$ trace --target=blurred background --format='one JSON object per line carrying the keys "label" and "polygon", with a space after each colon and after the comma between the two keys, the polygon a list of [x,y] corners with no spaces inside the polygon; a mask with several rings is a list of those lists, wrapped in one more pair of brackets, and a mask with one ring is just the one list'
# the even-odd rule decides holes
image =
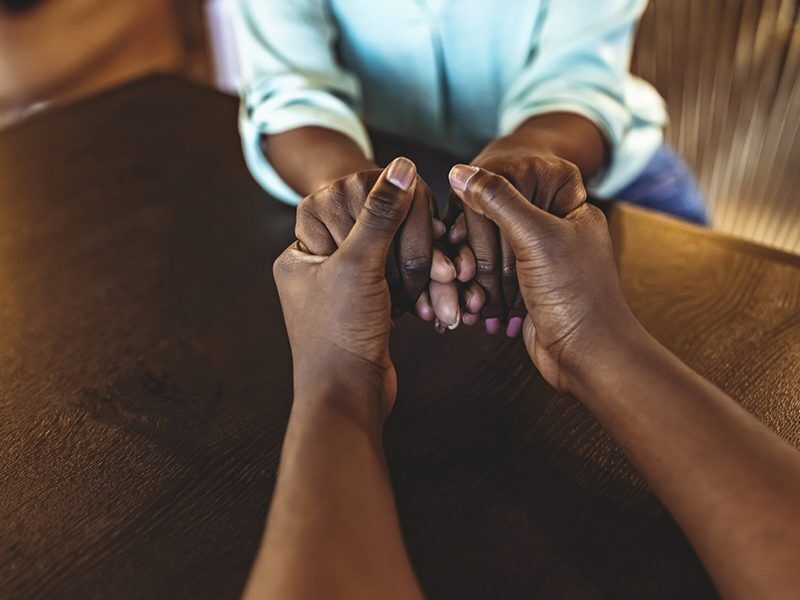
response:
{"label": "blurred background", "polygon": [[[671,118],[666,137],[692,167],[707,198],[715,229],[800,255],[800,0],[652,0],[640,26],[632,70],[654,84],[668,102]],[[0,0],[0,130],[50,106],[65,104],[152,73],[173,73],[235,93],[237,77],[237,60],[232,34],[230,0]]]}

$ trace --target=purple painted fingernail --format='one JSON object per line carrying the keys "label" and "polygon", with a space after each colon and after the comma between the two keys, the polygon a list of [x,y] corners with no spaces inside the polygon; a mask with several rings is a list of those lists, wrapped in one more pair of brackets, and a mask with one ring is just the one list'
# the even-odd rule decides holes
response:
{"label": "purple painted fingernail", "polygon": [[496,334],[500,331],[501,327],[501,322],[500,318],[494,317],[496,318],[487,318],[485,321],[485,326],[488,333],[492,335]]}
{"label": "purple painted fingernail", "polygon": [[521,332],[523,320],[521,317],[512,317],[509,321],[507,326],[506,335],[511,338],[517,337]]}
{"label": "purple painted fingernail", "polygon": [[417,311],[418,315],[421,319],[425,321],[429,321],[433,319],[434,315],[431,307],[427,304],[422,304],[418,306]]}

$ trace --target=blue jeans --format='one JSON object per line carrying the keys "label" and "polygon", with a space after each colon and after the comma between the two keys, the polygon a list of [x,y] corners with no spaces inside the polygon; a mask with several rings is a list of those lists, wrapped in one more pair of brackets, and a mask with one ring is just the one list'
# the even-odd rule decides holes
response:
{"label": "blue jeans", "polygon": [[667,145],[663,145],[656,153],[639,176],[625,188],[614,195],[616,199],[672,215],[687,221],[708,226],[709,221],[703,197],[688,166]]}

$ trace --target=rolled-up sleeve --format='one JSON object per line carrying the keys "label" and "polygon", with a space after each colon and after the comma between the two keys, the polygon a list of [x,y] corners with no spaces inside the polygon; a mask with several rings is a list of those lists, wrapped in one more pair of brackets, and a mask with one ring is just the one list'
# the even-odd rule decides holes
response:
{"label": "rolled-up sleeve", "polygon": [[[617,185],[613,181],[620,160],[626,160],[617,153],[634,129],[636,119],[627,102],[632,91],[629,70],[633,39],[637,22],[647,5],[647,0],[606,0],[595,2],[580,0],[553,0],[544,4],[541,23],[542,30],[535,47],[531,48],[528,63],[507,91],[501,103],[498,132],[503,135],[511,132],[530,117],[544,113],[561,112],[576,113],[592,121],[605,135],[611,151],[609,168],[588,184],[593,191],[612,189]],[[652,121],[666,121],[666,113],[662,108]]]}
{"label": "rolled-up sleeve", "polygon": [[236,39],[242,68],[241,101],[239,124],[245,159],[254,178],[271,196],[290,204],[297,204],[301,196],[284,182],[261,151],[261,137],[266,134],[275,134],[305,126],[319,126],[338,131],[352,138],[371,159],[372,151],[367,132],[357,113],[361,99],[360,82],[337,63],[335,49],[337,31],[324,0],[237,0]]}

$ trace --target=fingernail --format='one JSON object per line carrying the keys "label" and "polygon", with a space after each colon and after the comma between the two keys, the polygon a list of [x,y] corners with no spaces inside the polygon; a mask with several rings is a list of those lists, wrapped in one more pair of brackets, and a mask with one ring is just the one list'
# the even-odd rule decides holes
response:
{"label": "fingernail", "polygon": [[447,265],[450,267],[451,271],[452,279],[450,280],[454,280],[456,279],[458,275],[458,271],[456,267],[450,259],[447,259]]}
{"label": "fingernail", "polygon": [[460,164],[454,166],[449,173],[449,179],[452,186],[455,190],[461,191],[465,190],[470,179],[478,171],[477,167]]}
{"label": "fingernail", "polygon": [[482,308],[481,304],[481,299],[478,293],[468,293],[468,297],[466,301],[466,306],[468,311],[475,314],[479,313],[480,309]]}
{"label": "fingernail", "polygon": [[435,239],[439,238],[445,234],[447,230],[445,224],[440,220],[433,218],[433,234]]}
{"label": "fingernail", "polygon": [[429,296],[427,291],[423,291],[420,295],[416,303],[417,314],[423,321],[431,321],[435,317],[430,301]]}
{"label": "fingernail", "polygon": [[460,307],[457,312],[456,317],[453,323],[452,324],[447,326],[449,330],[455,330],[461,323],[461,318],[462,320],[461,314]]}
{"label": "fingernail", "polygon": [[389,166],[386,175],[387,180],[402,190],[407,191],[411,186],[416,176],[416,168],[413,162],[403,157],[397,157]]}
{"label": "fingernail", "polygon": [[485,326],[488,333],[492,335],[496,334],[500,331],[501,327],[501,322],[500,318],[487,318],[485,321]]}
{"label": "fingernail", "polygon": [[479,319],[479,315],[468,312],[465,312],[462,316],[462,321],[465,325],[469,326],[473,326],[477,323]]}
{"label": "fingernail", "polygon": [[454,266],[455,270],[455,277],[458,278],[461,276],[463,260],[460,255],[456,255],[453,261]]}
{"label": "fingernail", "polygon": [[506,335],[511,338],[517,337],[521,332],[523,320],[521,317],[512,317],[509,321],[507,326]]}

